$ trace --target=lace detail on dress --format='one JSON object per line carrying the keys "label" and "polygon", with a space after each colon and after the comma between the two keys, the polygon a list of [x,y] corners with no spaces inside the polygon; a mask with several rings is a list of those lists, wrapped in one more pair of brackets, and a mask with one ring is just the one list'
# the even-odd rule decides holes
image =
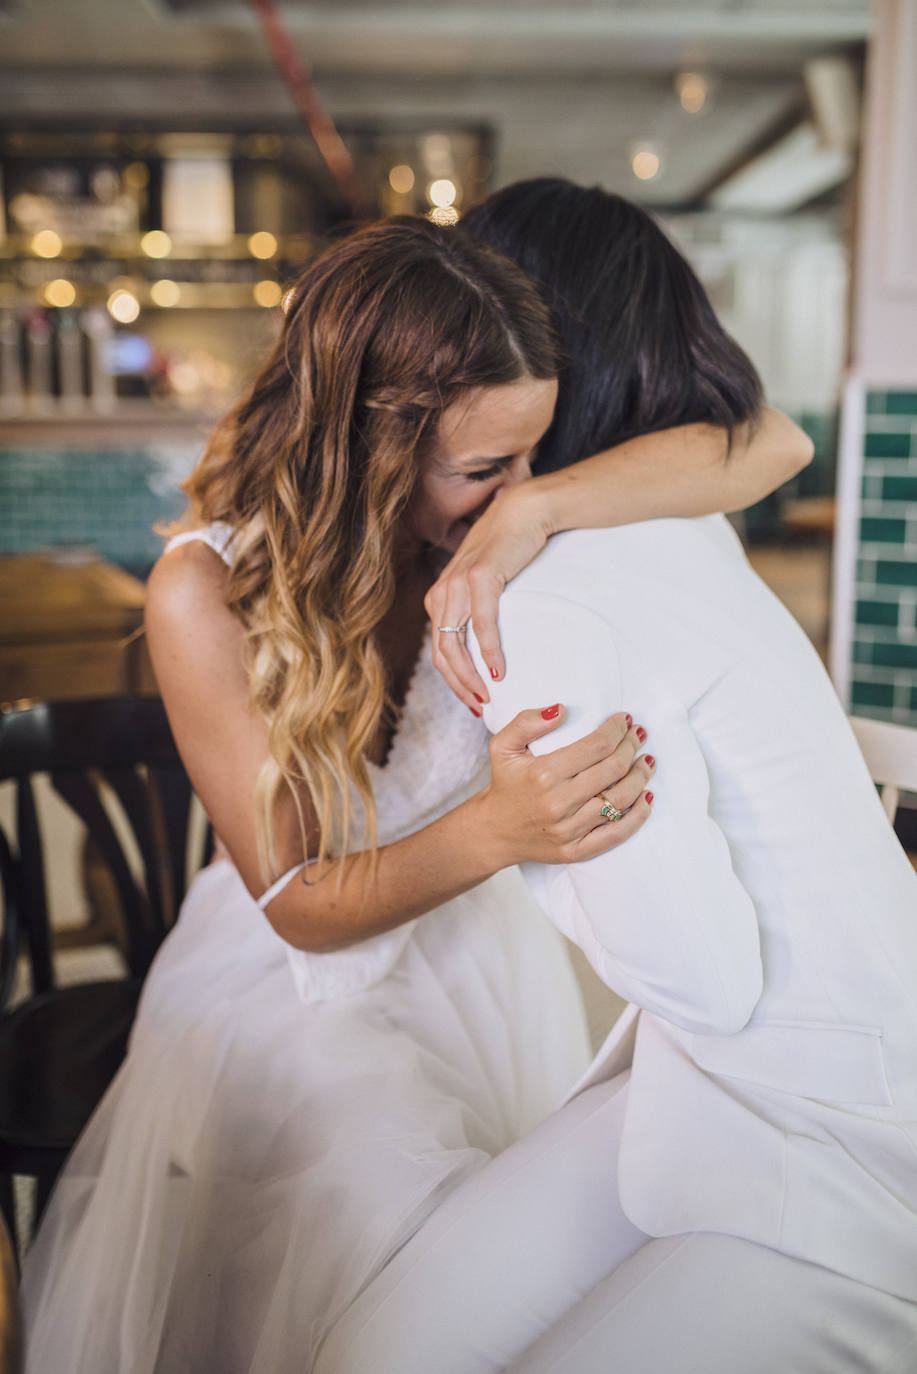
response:
{"label": "lace detail on dress", "polygon": [[198,541],[205,543],[216,552],[227,565],[231,564],[231,545],[234,532],[232,527],[224,522],[214,522],[209,525],[180,533],[169,539],[163,551],[167,553],[174,548],[189,542]]}
{"label": "lace detail on dress", "polygon": [[[467,799],[486,782],[489,769],[488,735],[483,723],[470,715],[432,665],[429,629],[406,695],[402,716],[384,766],[369,764],[378,815],[378,841],[381,846],[419,830]],[[391,971],[411,938],[417,922],[413,921],[341,951],[323,954],[307,953],[287,947],[287,955],[298,993],[307,1002],[350,996],[375,984]],[[354,791],[352,836],[358,844],[365,818],[363,807]]]}

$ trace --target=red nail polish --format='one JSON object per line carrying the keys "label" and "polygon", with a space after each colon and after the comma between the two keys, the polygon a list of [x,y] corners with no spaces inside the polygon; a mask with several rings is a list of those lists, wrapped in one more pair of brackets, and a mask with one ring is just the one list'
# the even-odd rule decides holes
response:
{"label": "red nail polish", "polygon": [[625,718],[628,731],[633,725],[633,720],[631,714],[626,714]]}
{"label": "red nail polish", "polygon": [[647,764],[651,768],[655,766],[655,760],[653,756],[647,754],[645,756],[645,760]]}
{"label": "red nail polish", "polygon": [[493,680],[498,680],[499,676],[498,669],[491,667],[489,670],[491,676]]}
{"label": "red nail polish", "polygon": [[555,704],[546,708],[541,711],[542,717],[546,720],[552,720],[558,717],[560,709],[560,704]]}
{"label": "red nail polish", "polygon": [[480,704],[484,705],[484,699],[478,694],[475,691],[473,694],[476,700]]}
{"label": "red nail polish", "polygon": [[641,744],[646,740],[647,736],[646,730],[642,726],[638,726],[636,732],[637,737]]}
{"label": "red nail polish", "polygon": [[475,717],[480,718],[482,713],[474,708],[469,706],[469,710]]}
{"label": "red nail polish", "polygon": [[654,795],[651,791],[647,791],[645,795],[648,804],[652,804],[654,799]]}

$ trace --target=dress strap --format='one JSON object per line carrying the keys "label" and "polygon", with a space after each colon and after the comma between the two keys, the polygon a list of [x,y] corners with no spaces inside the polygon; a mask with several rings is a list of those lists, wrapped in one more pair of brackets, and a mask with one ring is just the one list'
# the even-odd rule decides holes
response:
{"label": "dress strap", "polygon": [[298,874],[308,865],[303,861],[291,868],[272,884],[268,889],[257,901],[258,906],[263,912],[269,903],[286,888],[293,879]]}
{"label": "dress strap", "polygon": [[231,564],[231,545],[234,534],[233,527],[226,522],[212,522],[211,524],[174,535],[166,544],[164,552],[168,552],[185,543],[196,541],[205,542],[227,565]]}

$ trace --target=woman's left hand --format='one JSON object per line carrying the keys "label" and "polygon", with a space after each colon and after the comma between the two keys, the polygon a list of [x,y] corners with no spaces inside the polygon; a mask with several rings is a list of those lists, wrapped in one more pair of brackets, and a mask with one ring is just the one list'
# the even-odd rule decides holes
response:
{"label": "woman's left hand", "polygon": [[552,531],[537,496],[537,481],[531,480],[501,490],[466,535],[454,556],[426,595],[425,606],[433,627],[433,662],[455,694],[475,712],[489,698],[487,687],[475,669],[462,633],[442,633],[438,627],[471,624],[493,681],[502,678],[506,670],[497,626],[498,600],[508,581],[530,563],[542,549]]}

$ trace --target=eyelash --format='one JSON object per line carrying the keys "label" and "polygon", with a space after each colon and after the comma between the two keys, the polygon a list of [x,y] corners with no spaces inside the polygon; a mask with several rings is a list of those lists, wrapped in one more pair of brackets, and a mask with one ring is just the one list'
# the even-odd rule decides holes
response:
{"label": "eyelash", "polygon": [[501,475],[504,470],[505,465],[499,464],[489,468],[473,472],[466,472],[467,478],[472,481],[481,482],[488,480],[496,476]]}

